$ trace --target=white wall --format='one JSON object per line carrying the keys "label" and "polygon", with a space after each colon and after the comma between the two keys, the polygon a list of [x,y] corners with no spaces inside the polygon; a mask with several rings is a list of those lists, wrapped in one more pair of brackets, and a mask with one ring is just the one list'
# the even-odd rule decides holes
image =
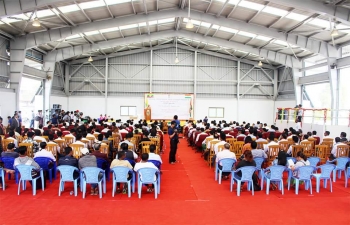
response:
{"label": "white wall", "polygon": [[64,108],[64,106],[62,109],[71,111],[75,111],[78,110],[84,113],[85,116],[89,116],[93,118],[97,118],[101,114],[105,114],[105,98],[103,97],[97,97],[93,96],[85,97],[81,96],[75,97],[70,96],[68,99],[68,108]]}
{"label": "white wall", "polygon": [[263,123],[267,123],[269,125],[273,124],[274,118],[274,101],[270,100],[266,100],[258,99],[260,100],[246,99],[240,99],[239,102],[239,122],[243,122],[244,121],[252,123],[257,123],[255,122],[259,121]]}
{"label": "white wall", "polygon": [[123,106],[136,106],[137,114],[138,119],[143,119],[144,117],[144,98],[142,97],[109,97],[107,100],[107,115],[109,115],[114,119],[122,119],[122,121],[125,121],[129,119],[129,116],[120,116],[120,107]]}
{"label": "white wall", "polygon": [[51,94],[50,99],[50,104],[49,108],[51,109],[53,105],[53,104],[57,104],[61,105],[64,110],[68,109],[68,97],[62,96],[52,96]]}
{"label": "white wall", "polygon": [[14,115],[14,111],[16,111],[16,94],[13,89],[4,89],[0,88],[0,115],[3,119],[3,123],[7,125],[7,117],[10,116],[12,117]]}
{"label": "white wall", "polygon": [[210,106],[211,107],[223,107],[224,109],[224,118],[209,118],[209,121],[214,120],[218,121],[223,120],[229,121],[234,120],[236,120],[237,116],[237,112],[236,108],[237,104],[237,100],[235,99],[226,99],[206,98],[198,98],[195,100],[194,109],[194,119],[198,120],[200,119],[204,119],[205,116],[208,116]]}

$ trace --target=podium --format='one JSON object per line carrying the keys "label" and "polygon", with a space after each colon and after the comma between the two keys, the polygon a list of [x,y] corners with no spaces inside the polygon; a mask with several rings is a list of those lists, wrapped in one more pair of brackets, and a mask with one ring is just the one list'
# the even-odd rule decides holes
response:
{"label": "podium", "polygon": [[150,119],[151,121],[151,108],[150,107],[146,107],[148,108],[144,109],[144,114],[145,120],[149,121]]}

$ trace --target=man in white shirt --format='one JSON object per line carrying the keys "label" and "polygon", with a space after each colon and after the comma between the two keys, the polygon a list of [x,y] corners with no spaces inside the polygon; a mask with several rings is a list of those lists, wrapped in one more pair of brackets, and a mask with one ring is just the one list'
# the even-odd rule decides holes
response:
{"label": "man in white shirt", "polygon": [[274,137],[275,137],[274,133],[270,133],[269,139],[269,143],[266,145],[264,145],[264,149],[266,153],[268,152],[270,144],[271,145],[278,145],[278,143],[274,141]]}
{"label": "man in white shirt", "polygon": [[49,151],[46,150],[47,143],[45,142],[41,142],[40,145],[41,150],[36,153],[35,152],[34,159],[40,157],[44,157],[52,159],[55,163],[56,159],[53,154]]}
{"label": "man in white shirt", "polygon": [[267,140],[263,138],[262,132],[261,134],[260,132],[257,134],[258,138],[256,141],[257,142],[266,142]]}
{"label": "man in white shirt", "polygon": [[9,137],[6,139],[10,139],[14,141],[13,144],[14,142],[16,149],[18,146],[18,142],[15,137],[15,132],[14,131],[10,131],[9,133]]}
{"label": "man in white shirt", "polygon": [[104,129],[100,132],[103,133],[107,133],[109,131],[108,126],[107,124],[104,124]]}
{"label": "man in white shirt", "polygon": [[331,152],[332,156],[329,158],[331,158],[335,159],[337,155],[337,150],[339,145],[340,146],[342,145],[346,146],[346,144],[342,143],[340,137],[336,137],[335,139],[335,143],[333,147]]}
{"label": "man in white shirt", "polygon": [[41,131],[37,129],[33,132],[35,132],[35,137],[32,139],[35,141],[40,140],[41,142],[45,142],[46,143],[47,142],[46,139],[41,136]]}
{"label": "man in white shirt", "polygon": [[195,142],[195,146],[196,145],[198,141],[200,136],[202,135],[206,135],[207,134],[203,131],[205,131],[204,128],[202,128],[200,129],[201,133],[197,135]]}
{"label": "man in white shirt", "polygon": [[220,142],[219,142],[214,145],[214,148],[215,156],[218,152],[218,146],[221,145],[225,144],[226,143],[225,139],[226,141],[226,134],[223,132],[221,132],[219,138]]}
{"label": "man in white shirt", "polygon": [[304,135],[303,136],[303,140],[300,142],[308,142],[308,140],[309,136],[306,134]]}
{"label": "man in white shirt", "polygon": [[65,137],[73,137],[73,144],[76,140],[76,137],[72,134],[76,132],[75,131],[73,128],[71,131],[70,129],[70,133],[65,135]]}
{"label": "man in white shirt", "polygon": [[149,149],[150,151],[148,160],[154,160],[159,161],[162,165],[162,160],[160,156],[160,155],[154,153],[156,149],[156,146],[152,144],[153,145],[150,145]]}
{"label": "man in white shirt", "polygon": [[119,149],[121,149],[121,145],[122,143],[126,143],[130,146],[132,146],[133,151],[135,151],[135,147],[133,143],[130,142],[131,138],[132,138],[132,134],[130,133],[128,133],[125,138],[125,140],[119,143]]}
{"label": "man in white shirt", "polygon": [[57,153],[58,155],[60,152],[60,148],[57,143],[54,142],[54,135],[53,134],[49,134],[48,139],[49,137],[49,142],[46,143],[49,144],[55,144],[56,145]]}
{"label": "man in white shirt", "polygon": [[273,125],[272,124],[271,128],[269,128],[267,132],[275,132],[275,126]]}
{"label": "man in white shirt", "polygon": [[264,150],[260,149],[257,149],[257,144],[254,140],[252,143],[251,141],[251,146],[252,150],[251,150],[253,157],[254,158],[258,157],[262,157],[266,159],[267,159],[267,155]]}
{"label": "man in white shirt", "polygon": [[76,141],[72,144],[78,144],[83,145],[84,148],[88,148],[87,147],[85,143],[81,141],[82,137],[82,135],[81,134],[77,134],[76,137]]}
{"label": "man in white shirt", "polygon": [[[148,153],[143,153],[141,156],[141,160],[140,162],[135,164],[134,171],[137,172],[141,169],[144,168],[152,168],[157,170],[158,172],[158,169],[153,163],[149,162],[148,163],[149,155]],[[148,185],[147,193],[148,192],[153,192],[153,185]],[[156,173],[154,176],[154,180],[158,179],[157,178]],[[142,177],[141,175],[141,179],[142,181]]]}
{"label": "man in white shirt", "polygon": [[[230,149],[230,145],[227,143],[224,144],[224,149],[216,154],[215,158],[215,162],[217,163],[222,159],[230,158],[231,159],[235,159],[236,161],[236,157],[235,153],[231,152]],[[230,172],[223,172],[222,176],[223,175],[226,179]],[[218,165],[218,167],[221,171],[222,167],[221,161]]]}
{"label": "man in white shirt", "polygon": [[240,137],[244,137],[245,139],[246,135],[244,134],[243,134],[241,130],[238,130],[238,133],[237,138]]}

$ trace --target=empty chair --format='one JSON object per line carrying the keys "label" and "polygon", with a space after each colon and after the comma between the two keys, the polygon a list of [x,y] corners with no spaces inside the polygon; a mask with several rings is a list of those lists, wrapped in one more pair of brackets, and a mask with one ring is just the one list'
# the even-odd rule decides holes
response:
{"label": "empty chair", "polygon": [[[99,178],[99,174],[102,173],[104,174],[105,172],[105,171],[99,168],[95,167],[86,167],[81,170],[82,188],[83,194],[83,198],[85,198],[86,190],[86,184],[93,184],[97,183],[98,185],[99,193],[99,197],[102,198],[102,181],[105,185],[105,175],[101,178]],[[105,194],[105,186],[103,189],[104,189],[103,191]]]}
{"label": "empty chair", "polygon": [[[256,169],[256,167],[252,166],[244,166],[246,167],[242,167],[234,171],[232,171],[231,178],[230,191],[232,192],[234,182],[236,181],[237,183],[237,196],[240,196],[241,186],[242,182],[248,182],[247,187],[247,188],[249,191],[251,186],[252,191],[252,195],[254,195],[254,189],[252,176]],[[242,174],[242,175],[240,178],[237,174],[240,170]]]}
{"label": "empty chair", "polygon": [[310,162],[310,166],[318,167],[317,166],[317,165],[320,161],[320,158],[318,157],[309,157],[308,160]]}
{"label": "empty chair", "polygon": [[61,165],[56,168],[58,172],[59,170],[60,172],[60,179],[59,190],[58,195],[60,196],[62,191],[64,191],[64,186],[65,182],[73,182],[74,186],[74,195],[77,196],[77,182],[79,177],[75,178],[74,179],[74,175],[73,175],[75,171],[79,172],[79,171],[76,167],[65,165]]}
{"label": "empty chair", "polygon": [[0,168],[0,176],[2,180],[2,187],[4,191],[5,189],[5,178],[4,180],[5,177],[3,168]]}
{"label": "empty chair", "polygon": [[262,178],[262,165],[265,160],[263,157],[255,157],[254,160],[256,164],[256,169],[257,169],[259,173],[259,177]]}
{"label": "empty chair", "polygon": [[[128,187],[128,197],[131,197],[131,185],[132,187],[133,194],[135,191],[135,175],[133,170],[123,166],[116,166],[111,169],[111,171],[113,174],[113,181],[112,196],[113,198],[116,191],[117,182],[118,183],[127,183]],[[128,179],[128,177],[130,173],[132,174],[132,178],[130,179]]]}
{"label": "empty chair", "polygon": [[[294,170],[294,174],[291,176],[291,180],[295,180],[295,194],[298,194],[299,190],[299,183],[300,181],[304,181],[306,191],[309,187],[310,189],[310,194],[312,194],[312,184],[311,180],[312,174],[315,169],[315,167],[311,166],[303,166]],[[290,188],[290,182],[288,182],[288,191]]]}
{"label": "empty chair", "polygon": [[43,171],[44,170],[40,169],[40,176],[39,176],[35,178],[32,177],[32,171],[36,169],[35,168],[34,166],[26,165],[20,165],[16,166],[16,170],[17,168],[20,174],[20,177],[18,185],[18,196],[20,193],[20,189],[21,183],[22,181],[22,190],[25,190],[26,188],[26,181],[32,181],[33,196],[34,195],[36,195],[36,180],[40,178],[41,178],[42,185],[42,189],[44,192],[44,176]]}
{"label": "empty chair", "polygon": [[35,160],[34,161],[39,164],[39,165],[43,170],[48,172],[49,176],[50,183],[52,183],[52,174],[55,180],[56,178],[56,162],[49,158],[45,157],[37,157],[33,159]]}
{"label": "empty chair", "polygon": [[[224,172],[228,172],[230,173],[232,172],[232,168],[236,161],[237,160],[229,158],[225,158],[220,160],[216,163],[215,176],[215,180],[218,180],[219,184],[221,184],[222,177],[222,173]],[[221,169],[220,170],[219,165],[221,165]],[[218,178],[218,172],[219,174],[219,181]]]}
{"label": "empty chair", "polygon": [[[11,157],[2,157],[1,160],[4,164],[4,168],[11,170],[14,170],[15,172],[15,178],[17,185],[18,183],[18,171],[14,166],[13,167],[15,158]],[[10,181],[11,177],[11,173],[8,173],[8,178]],[[4,171],[5,173],[6,175],[6,171]]]}
{"label": "empty chair", "polygon": [[278,182],[279,186],[279,190],[283,191],[282,192],[282,195],[284,195],[283,177],[283,173],[285,169],[285,167],[280,165],[274,165],[276,166],[271,166],[263,170],[261,182],[261,190],[263,190],[264,179],[266,179],[267,184],[266,185],[266,193],[268,196],[270,187],[270,182]]}
{"label": "empty chair", "polygon": [[[142,186],[144,184],[153,184],[154,186],[155,199],[157,199],[157,195],[160,194],[160,172],[157,170],[153,168],[142,168],[138,170],[138,192],[139,198],[141,198]],[[159,177],[154,177],[157,175]]]}
{"label": "empty chair", "polygon": [[316,178],[316,192],[319,193],[320,187],[320,182],[321,178],[324,182],[324,188],[328,187],[327,186],[327,182],[329,179],[330,185],[330,190],[332,193],[332,185],[331,174],[334,169],[335,169],[335,165],[333,164],[325,164],[315,168],[317,169],[321,169],[321,173],[312,174],[312,176]]}
{"label": "empty chair", "polygon": [[336,173],[338,170],[338,177],[340,180],[341,176],[341,172],[343,171],[345,175],[346,165],[348,161],[349,163],[349,158],[347,157],[338,157],[340,158],[336,158],[336,159],[331,161],[327,161],[327,164],[331,163],[336,162],[336,166],[334,170],[333,171],[333,182],[337,181],[336,180]]}

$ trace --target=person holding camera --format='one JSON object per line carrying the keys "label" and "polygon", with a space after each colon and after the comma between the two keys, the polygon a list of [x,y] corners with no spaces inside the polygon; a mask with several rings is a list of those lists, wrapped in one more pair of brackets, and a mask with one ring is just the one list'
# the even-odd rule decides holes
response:
{"label": "person holding camera", "polygon": [[174,127],[176,127],[176,121],[173,120],[171,123],[171,125],[168,130],[168,134],[170,139],[170,145],[169,162],[171,164],[175,164],[176,160],[176,158],[177,144],[179,143],[178,134],[178,130]]}

